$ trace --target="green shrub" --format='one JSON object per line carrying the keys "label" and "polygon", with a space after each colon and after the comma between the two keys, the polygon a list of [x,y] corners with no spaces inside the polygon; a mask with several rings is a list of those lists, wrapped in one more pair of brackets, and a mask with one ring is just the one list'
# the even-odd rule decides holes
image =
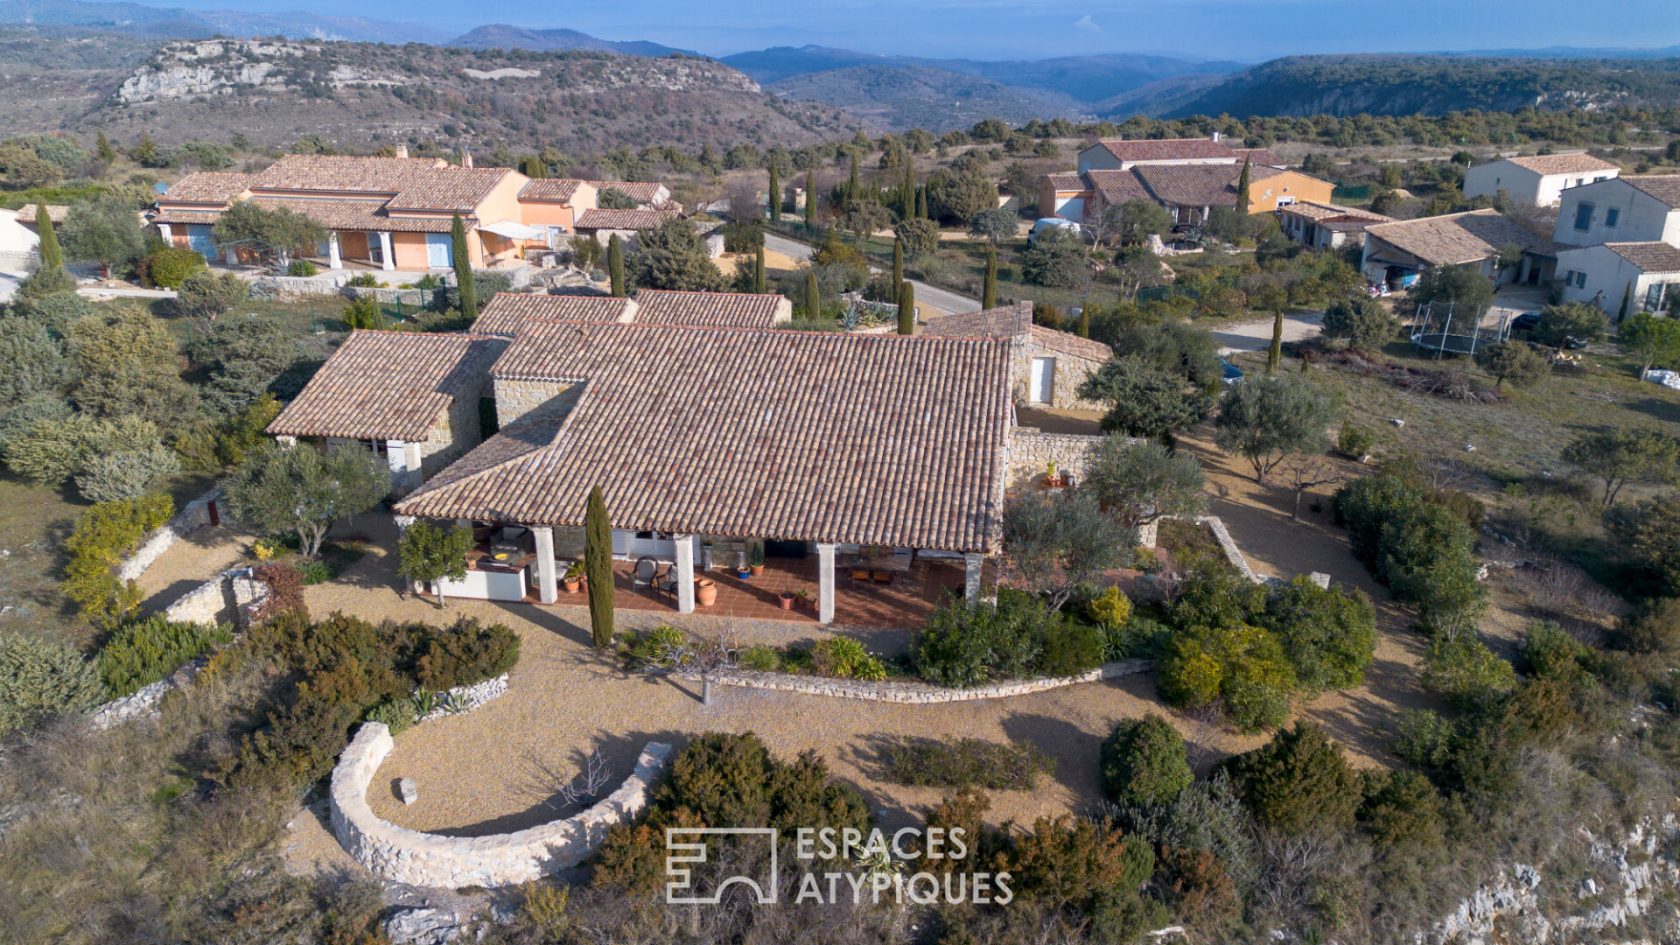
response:
{"label": "green shrub", "polygon": [[481,625],[476,619],[464,618],[447,628],[431,630],[424,635],[425,642],[417,661],[416,678],[421,686],[434,690],[445,690],[494,678],[506,672],[517,663],[521,641],[514,631],[502,624]]}
{"label": "green shrub", "polygon": [[58,715],[85,711],[97,705],[103,696],[103,687],[94,666],[71,647],[9,633],[0,635],[0,737]]}
{"label": "green shrub", "polygon": [[297,258],[289,263],[287,269],[287,275],[293,277],[312,277],[317,275],[319,271],[318,267],[311,261]]}
{"label": "green shrub", "polygon": [[1124,721],[1115,726],[1101,747],[1101,772],[1104,796],[1113,802],[1126,806],[1149,807],[1167,804],[1193,783],[1194,775],[1189,765],[1186,745],[1178,733],[1162,716],[1151,714],[1141,719]]}
{"label": "green shrub", "polygon": [[1441,637],[1432,641],[1426,654],[1421,680],[1425,688],[1440,694],[1459,707],[1467,709],[1478,708],[1515,688],[1517,684],[1516,674],[1510,664],[1471,635],[1454,637]]}
{"label": "green shrub", "polygon": [[660,624],[644,632],[634,634],[621,651],[627,664],[636,669],[659,668],[671,668],[675,666],[688,642],[687,634],[675,627],[665,624]]}
{"label": "green shrub", "polygon": [[846,637],[833,637],[819,641],[811,647],[811,670],[816,674],[835,678],[874,681],[884,680],[887,676],[886,668],[880,660],[868,652],[860,642]]}
{"label": "green shrub", "polygon": [[1086,611],[1092,621],[1106,632],[1121,628],[1131,619],[1133,608],[1131,600],[1116,586],[1110,586],[1101,594],[1094,598],[1087,604]]}
{"label": "green shrub", "polygon": [[1072,677],[1101,665],[1104,660],[1105,636],[1101,630],[1087,623],[1063,617],[1049,622],[1045,625],[1041,656],[1036,667],[1036,675],[1053,678]]}
{"label": "green shrub", "polygon": [[1346,688],[1359,685],[1373,656],[1376,638],[1375,611],[1369,599],[1357,590],[1350,594],[1331,588],[1323,588],[1301,575],[1272,594],[1257,621],[1278,637],[1301,686],[1314,691]]}
{"label": "green shrub", "polygon": [[1337,832],[1351,825],[1363,795],[1360,778],[1345,761],[1342,749],[1316,725],[1300,721],[1291,728],[1279,732],[1269,744],[1227,760],[1222,767],[1231,775],[1233,787],[1261,825],[1292,836],[1313,832]]}
{"label": "green shrub", "polygon": [[1167,650],[1173,631],[1167,625],[1151,618],[1134,613],[1127,624],[1104,633],[1104,661],[1115,661],[1125,659],[1159,659]]}
{"label": "green shrub", "polygon": [[926,626],[912,639],[910,661],[916,673],[934,684],[957,687],[972,687],[996,680],[1074,674],[1101,664],[1104,647],[1103,637],[1095,628],[1084,625],[1064,626],[1065,620],[1036,597],[1020,590],[1000,588],[996,604],[969,605],[959,600],[950,601],[931,616]]}
{"label": "green shrub", "polygon": [[1444,834],[1444,815],[1441,797],[1426,777],[1414,771],[1397,770],[1384,774],[1374,774],[1368,779],[1370,786],[1358,813],[1359,824],[1378,843],[1388,846],[1416,845],[1433,846],[1441,844]]}
{"label": "green shrub", "polygon": [[1402,600],[1417,606],[1422,623],[1432,631],[1456,632],[1472,625],[1485,603],[1485,592],[1475,577],[1478,569],[1474,554],[1476,534],[1470,522],[1479,520],[1481,505],[1471,497],[1456,498],[1454,494],[1428,494],[1396,473],[1387,472],[1359,479],[1338,491],[1335,498],[1336,520],[1347,528],[1353,553]]}
{"label": "green shrub", "polygon": [[750,646],[741,651],[738,657],[739,665],[745,669],[762,672],[774,672],[780,669],[782,664],[781,652],[775,647],[760,644]]}
{"label": "green shrub", "polygon": [[109,502],[136,498],[155,488],[160,481],[180,471],[180,462],[175,452],[158,442],[146,448],[97,453],[89,457],[74,478],[77,489],[84,497],[94,502]]}
{"label": "green shrub", "polygon": [[1102,898],[1138,899],[1138,888],[1154,874],[1154,856],[1148,844],[1138,837],[1125,835],[1115,823],[1063,816],[1055,819],[1039,818],[1027,833],[1014,839],[1001,861],[1012,878],[1016,895],[1023,900],[1041,902],[1054,907],[1089,907]]}
{"label": "green shrub", "polygon": [[1538,621],[1528,627],[1519,648],[1518,668],[1528,675],[1552,679],[1565,679],[1574,677],[1591,658],[1592,650],[1553,621]]}
{"label": "green shrub", "polygon": [[413,697],[390,696],[383,699],[368,710],[362,721],[384,723],[393,735],[397,734],[416,723],[420,717],[419,706]]}
{"label": "green shrub", "polygon": [[372,296],[360,296],[349,301],[344,308],[343,319],[348,329],[382,329],[386,327],[385,320],[379,304]]}
{"label": "green shrub", "polygon": [[1279,725],[1288,714],[1289,696],[1297,680],[1276,636],[1261,628],[1247,625],[1225,628],[1194,627],[1174,635],[1159,666],[1159,687],[1163,698],[1171,704],[1191,708],[1219,701],[1232,721],[1241,731],[1252,732]]}
{"label": "green shrub", "polygon": [[208,268],[205,258],[194,250],[180,247],[163,247],[153,252],[143,259],[141,269],[143,280],[152,286],[164,288],[179,288],[189,276]]}
{"label": "green shrub", "polygon": [[299,569],[304,585],[315,585],[330,581],[333,576],[332,569],[326,561],[315,559],[301,562]]}
{"label": "green shrub", "polygon": [[371,272],[362,272],[351,277],[345,284],[347,287],[369,288],[380,287],[380,282]]}
{"label": "green shrub", "polygon": [[1174,624],[1182,629],[1205,627],[1229,627],[1252,622],[1266,605],[1267,592],[1265,587],[1247,579],[1229,568],[1208,561],[1193,566],[1186,577],[1179,598],[1173,603],[1171,614]]}
{"label": "green shrub", "polygon": [[183,665],[208,651],[213,646],[230,642],[234,635],[226,625],[171,622],[159,614],[120,626],[98,653],[96,662],[108,694],[112,698],[124,696],[169,676]]}
{"label": "green shrub", "polygon": [[990,790],[1029,790],[1035,787],[1040,777],[1054,772],[1054,760],[1034,745],[1019,743],[998,743],[966,737],[953,742],[904,736],[885,737],[881,749],[882,778],[892,783],[911,786],[956,788],[975,787]]}
{"label": "green shrub", "polygon": [[1336,451],[1349,458],[1360,460],[1369,455],[1375,444],[1375,435],[1367,429],[1351,423],[1344,422],[1339,431],[1336,442]]}
{"label": "green shrub", "polygon": [[140,594],[133,582],[122,582],[115,576],[114,569],[140,542],[148,532],[166,523],[173,514],[173,504],[169,496],[159,493],[126,500],[96,504],[85,511],[65,545],[69,555],[62,590],[84,616],[97,624],[114,625],[132,614],[139,606]]}

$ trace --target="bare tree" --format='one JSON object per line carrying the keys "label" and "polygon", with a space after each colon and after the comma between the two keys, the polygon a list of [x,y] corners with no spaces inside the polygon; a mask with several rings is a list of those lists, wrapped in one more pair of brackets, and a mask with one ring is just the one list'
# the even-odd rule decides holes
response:
{"label": "bare tree", "polygon": [[1293,493],[1292,521],[1298,521],[1303,498],[1309,490],[1322,486],[1336,484],[1345,480],[1346,476],[1339,471],[1334,461],[1327,456],[1319,454],[1296,453],[1288,457],[1280,464],[1283,480]]}

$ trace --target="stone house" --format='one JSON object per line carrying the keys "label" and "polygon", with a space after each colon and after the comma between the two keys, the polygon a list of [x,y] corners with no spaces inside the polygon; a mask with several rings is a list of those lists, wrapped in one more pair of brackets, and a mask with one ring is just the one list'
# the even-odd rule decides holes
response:
{"label": "stone house", "polygon": [[527,324],[545,321],[632,322],[647,324],[693,325],[745,328],[769,328],[792,319],[792,302],[777,294],[727,293],[642,289],[633,297],[617,298],[600,296],[499,293],[482,306],[472,331],[479,333],[515,337]]}
{"label": "stone house", "polygon": [[1112,348],[1102,343],[1032,323],[1032,302],[1022,302],[977,312],[949,315],[935,320],[923,329],[926,336],[993,338],[1009,340],[1011,353],[1009,386],[1013,402],[1018,405],[1101,411],[1107,406],[1078,398],[1077,389],[1087,378],[1113,356]]}
{"label": "stone house", "polygon": [[1278,207],[1277,212],[1281,230],[1290,239],[1302,245],[1316,250],[1339,249],[1345,246],[1363,246],[1366,230],[1373,225],[1394,222],[1393,218],[1369,211],[1316,201],[1304,200]]}

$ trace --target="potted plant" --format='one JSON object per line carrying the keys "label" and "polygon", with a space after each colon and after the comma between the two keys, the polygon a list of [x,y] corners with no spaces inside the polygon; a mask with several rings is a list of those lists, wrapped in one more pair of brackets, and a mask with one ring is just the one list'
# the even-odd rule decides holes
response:
{"label": "potted plant", "polygon": [[748,552],[750,574],[755,577],[761,575],[765,566],[765,548],[762,540],[750,542]]}
{"label": "potted plant", "polygon": [[796,592],[790,591],[783,591],[778,593],[778,601],[781,609],[791,611],[797,598]]}
{"label": "potted plant", "polygon": [[1043,484],[1048,488],[1057,489],[1064,487],[1067,483],[1065,475],[1059,475],[1056,462],[1049,462],[1047,466],[1047,474],[1043,480]]}
{"label": "potted plant", "polygon": [[564,592],[569,594],[578,592],[586,579],[583,560],[579,559],[570,563],[560,579]]}
{"label": "potted plant", "polygon": [[716,603],[717,595],[717,586],[713,580],[705,578],[695,578],[695,600],[698,607],[709,607]]}
{"label": "potted plant", "polygon": [[794,591],[792,595],[795,600],[802,609],[809,604],[811,597],[810,591],[804,588],[799,588]]}

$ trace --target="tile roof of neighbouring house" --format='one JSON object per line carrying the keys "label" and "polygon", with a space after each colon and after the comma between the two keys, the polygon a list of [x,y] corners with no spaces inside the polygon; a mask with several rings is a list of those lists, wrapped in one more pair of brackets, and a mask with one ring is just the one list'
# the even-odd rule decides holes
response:
{"label": "tile roof of neighbouring house", "polygon": [[1075,172],[1058,172],[1045,175],[1046,180],[1052,188],[1058,191],[1080,191],[1089,189],[1090,185],[1085,176]]}
{"label": "tile roof of neighbouring house", "polygon": [[452,166],[435,159],[368,157],[293,154],[284,157],[254,176],[251,182],[252,191],[294,191],[382,195],[389,209],[470,212],[512,171],[504,168],[469,168]]}
{"label": "tile roof of neighbouring house", "polygon": [[642,289],[635,294],[637,306],[633,320],[639,324],[706,325],[742,328],[770,328],[776,323],[779,310],[785,306],[787,300],[776,294],[730,293]]}
{"label": "tile roof of neighbouring house", "polygon": [[636,209],[608,209],[597,208],[586,210],[578,216],[575,225],[578,230],[638,230],[653,229],[666,220],[680,216],[679,212],[674,210]]}
{"label": "tile roof of neighbouring house", "polygon": [[508,344],[506,339],[481,335],[355,330],[266,429],[275,435],[416,441],[423,440],[458,393],[483,377]]}
{"label": "tile roof of neighbouring house", "polygon": [[1666,175],[1639,175],[1623,176],[1619,178],[1658,200],[1671,208],[1680,208],[1680,174],[1670,174]]}
{"label": "tile roof of neighbouring house", "polygon": [[1102,195],[1105,202],[1111,205],[1117,205],[1139,199],[1147,200],[1152,199],[1148,190],[1132,170],[1119,170],[1108,169],[1087,171],[1084,176],[1089,180],[1089,187]]}
{"label": "tile roof of neighbouring house", "polygon": [[933,320],[923,330],[923,335],[934,336],[982,338],[1004,338],[1014,340],[1027,340],[1041,347],[1088,360],[1107,361],[1114,353],[1109,346],[1074,334],[1035,324],[1033,320],[1033,306],[1031,302],[1021,302],[985,310],[947,315]]}
{"label": "tile roof of neighbouring house", "polygon": [[482,308],[471,329],[477,333],[513,337],[532,321],[548,320],[604,322],[628,321],[635,315],[636,303],[627,298],[587,295],[555,295],[504,292],[495,294]]}
{"label": "tile roof of neighbouring house", "polygon": [[596,187],[598,192],[612,189],[620,191],[640,204],[652,204],[658,197],[663,184],[659,182],[645,182],[590,180],[586,182]]}
{"label": "tile roof of neighbouring house", "polygon": [[1236,161],[1239,165],[1246,160],[1254,166],[1267,166],[1281,169],[1287,167],[1286,163],[1279,156],[1269,149],[1265,148],[1232,148],[1232,152],[1236,157]]}
{"label": "tile roof of neighbouring house", "polygon": [[1581,173],[1588,173],[1600,171],[1619,170],[1619,165],[1584,153],[1578,153],[1511,157],[1505,160],[1511,163],[1542,175]]}
{"label": "tile roof of neighbouring house", "polygon": [[519,201],[541,201],[567,203],[573,198],[579,186],[586,182],[576,179],[533,179],[523,186],[518,196]]}
{"label": "tile roof of neighbouring house", "polygon": [[1002,341],[656,325],[546,322],[528,327],[491,370],[495,377],[579,381],[580,392],[568,411],[552,404],[520,418],[397,504],[399,514],[570,526],[582,525],[587,491],[600,484],[615,528],[980,552],[997,550],[1009,405],[1009,344]]}
{"label": "tile roof of neighbouring house", "polygon": [[149,217],[150,222],[166,224],[208,224],[213,225],[221,219],[223,211],[219,210],[184,210],[166,207],[159,210]]}
{"label": "tile roof of neighbouring house", "polygon": [[1381,224],[1366,228],[1367,233],[1431,265],[1452,265],[1477,262],[1498,254],[1503,247],[1514,243],[1529,251],[1546,253],[1555,248],[1551,242],[1540,238],[1492,208]]}
{"label": "tile roof of neighbouring house", "polygon": [[[1241,173],[1241,165],[1140,165],[1131,169],[1154,196],[1163,203],[1182,206],[1235,206],[1237,201],[1237,183]],[[1250,183],[1267,179],[1284,172],[1276,168],[1256,165],[1250,167]]]}
{"label": "tile roof of neighbouring house", "polygon": [[170,185],[161,200],[175,202],[226,205],[247,190],[253,178],[252,174],[233,172],[195,172]]}
{"label": "tile roof of neighbouring house", "polygon": [[[34,204],[28,204],[15,211],[18,223],[33,224],[39,224],[39,210],[42,205]],[[46,204],[44,206],[49,220],[55,224],[62,224],[68,215],[69,209],[68,205]]]}
{"label": "tile roof of neighbouring house", "polygon": [[1301,216],[1316,221],[1324,221],[1342,217],[1353,217],[1373,224],[1394,222],[1394,218],[1366,210],[1327,203],[1311,201],[1298,201],[1278,208],[1280,212]]}
{"label": "tile roof of neighbouring house", "polygon": [[1680,272],[1680,249],[1663,242],[1625,242],[1604,244],[1605,248],[1621,256],[1645,273],[1673,273]]}
{"label": "tile roof of neighbouring house", "polygon": [[1108,345],[1071,333],[1035,324],[1030,328],[1032,341],[1040,347],[1090,361],[1105,362],[1113,356],[1113,349]]}
{"label": "tile roof of neighbouring house", "polygon": [[1095,143],[1123,162],[1183,160],[1203,160],[1221,158],[1240,161],[1231,148],[1222,142],[1206,138],[1185,138],[1181,139],[1100,139]]}
{"label": "tile roof of neighbouring house", "polygon": [[[406,232],[447,233],[452,231],[452,217],[408,217],[388,215],[382,200],[332,199],[256,196],[249,202],[268,209],[284,208],[303,214],[330,229]],[[476,220],[466,219],[463,226],[469,231],[476,226]],[[176,217],[180,214],[169,212],[165,216]]]}

